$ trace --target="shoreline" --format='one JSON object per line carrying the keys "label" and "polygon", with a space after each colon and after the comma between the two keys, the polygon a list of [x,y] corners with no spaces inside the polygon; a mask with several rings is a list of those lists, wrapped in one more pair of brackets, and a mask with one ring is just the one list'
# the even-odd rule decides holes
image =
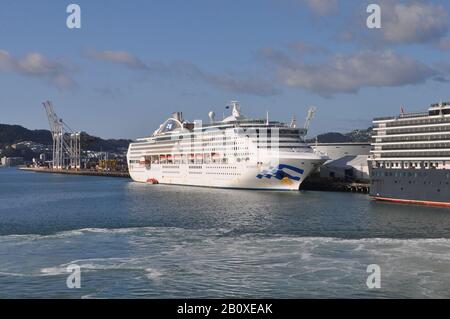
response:
{"label": "shoreline", "polygon": [[128,172],[118,172],[104,171],[82,170],[54,170],[46,168],[34,168],[20,167],[17,169],[24,171],[28,171],[40,173],[48,173],[59,174],[76,175],[93,176],[112,177],[127,178],[131,178]]}

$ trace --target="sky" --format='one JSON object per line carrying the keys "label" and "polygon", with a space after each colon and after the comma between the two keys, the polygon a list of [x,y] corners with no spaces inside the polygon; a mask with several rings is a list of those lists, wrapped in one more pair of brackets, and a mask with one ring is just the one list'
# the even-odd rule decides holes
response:
{"label": "sky", "polygon": [[[186,120],[207,119],[208,111],[214,111],[220,119],[230,100],[238,100],[245,115],[254,118],[265,118],[267,110],[272,120],[289,121],[294,114],[301,125],[310,106],[317,107],[316,116],[311,124],[309,136],[331,131],[343,132],[369,127],[373,117],[399,114],[401,105],[407,111],[424,111],[432,103],[450,100],[450,39],[449,28],[450,2],[426,0],[373,0],[369,1],[339,0],[183,0],[147,1],[61,0],[0,0],[0,123],[19,124],[31,129],[49,128],[42,101],[51,100],[58,115],[74,129],[105,138],[136,138],[150,134],[174,111],[182,111]],[[68,29],[66,7],[73,2],[81,7],[81,29]],[[381,29],[368,29],[366,23],[369,14],[365,10],[371,2],[381,7]]]}

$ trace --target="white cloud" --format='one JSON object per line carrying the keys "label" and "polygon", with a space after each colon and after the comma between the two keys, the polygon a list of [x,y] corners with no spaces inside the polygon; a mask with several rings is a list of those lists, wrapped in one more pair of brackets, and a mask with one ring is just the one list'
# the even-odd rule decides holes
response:
{"label": "white cloud", "polygon": [[10,55],[10,53],[5,50],[0,50],[0,72],[11,72],[26,76],[45,78],[50,83],[59,88],[69,88],[74,86],[75,84],[74,80],[68,74],[71,67],[60,62],[51,60],[39,53],[35,52],[29,53],[21,58],[16,58]]}
{"label": "white cloud", "polygon": [[[352,18],[348,20],[344,27],[336,33],[334,39],[339,42],[345,42],[350,43],[355,42],[371,48],[391,47],[393,45],[406,45],[413,44],[428,45],[432,48],[444,50],[449,46],[445,39],[448,38],[449,24],[449,13],[446,8],[442,5],[430,0],[381,0],[375,1],[369,0],[365,0],[357,6],[353,13]],[[371,3],[376,3],[380,5],[381,9],[381,29],[368,29],[366,25],[366,20],[368,16],[365,10],[366,6]]]}
{"label": "white cloud", "polygon": [[130,68],[135,69],[147,69],[147,66],[139,59],[128,52],[124,51],[113,51],[109,50],[103,51],[98,51],[90,49],[85,51],[84,54],[86,56],[98,60],[107,61],[115,63],[122,64]]}
{"label": "white cloud", "polygon": [[313,44],[300,41],[301,42],[296,42],[291,44],[290,47],[298,53],[303,55],[310,54],[324,54],[329,53],[329,50],[319,45],[315,45]]}
{"label": "white cloud", "polygon": [[424,43],[438,40],[446,35],[448,31],[449,17],[448,13],[442,5],[433,4],[426,1],[415,1],[403,2],[389,0],[381,2],[382,16],[382,27],[383,39],[389,43]]}
{"label": "white cloud", "polygon": [[337,12],[338,5],[337,0],[301,0],[316,14],[322,16],[326,16],[331,15]]}
{"label": "white cloud", "polygon": [[216,74],[204,71],[198,66],[190,62],[184,61],[179,61],[171,63],[167,63],[155,62],[145,63],[140,59],[130,53],[123,51],[100,51],[90,50],[85,52],[85,56],[97,60],[101,60],[123,65],[129,68],[146,72],[151,75],[184,77],[189,79],[202,81],[214,87],[224,90],[239,93],[263,96],[268,96],[278,94],[279,90],[269,81],[252,76],[245,77],[233,76],[229,74]]}
{"label": "white cloud", "polygon": [[441,39],[440,40],[437,45],[438,48],[444,51],[450,51],[450,37],[446,37]]}
{"label": "white cloud", "polygon": [[364,87],[392,87],[421,83],[439,74],[434,69],[412,58],[389,51],[366,51],[346,55],[340,54],[332,56],[329,60],[318,63],[307,63],[292,60],[281,52],[273,51],[265,51],[265,55],[275,66],[279,81],[286,86],[305,89],[325,97],[330,97],[339,93],[355,93]]}
{"label": "white cloud", "polygon": [[12,63],[13,59],[7,51],[3,50],[0,49],[0,71],[6,71],[11,69],[12,67]]}

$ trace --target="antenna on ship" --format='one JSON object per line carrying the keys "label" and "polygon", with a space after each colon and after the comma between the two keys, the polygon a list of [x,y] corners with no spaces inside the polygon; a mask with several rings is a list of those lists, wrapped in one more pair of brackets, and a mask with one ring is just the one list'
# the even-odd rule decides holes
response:
{"label": "antenna on ship", "polygon": [[295,113],[293,116],[292,114],[292,117],[290,125],[291,128],[296,128],[297,125]]}
{"label": "antenna on ship", "polygon": [[266,125],[269,125],[269,112],[267,109],[266,114]]}
{"label": "antenna on ship", "polygon": [[444,115],[443,110],[443,106],[444,106],[442,98],[439,103],[439,109],[440,107],[439,113],[441,116],[442,117]]}
{"label": "antenna on ship", "polygon": [[239,118],[240,116],[240,107],[238,101],[231,101],[232,113],[232,114],[235,118]]}

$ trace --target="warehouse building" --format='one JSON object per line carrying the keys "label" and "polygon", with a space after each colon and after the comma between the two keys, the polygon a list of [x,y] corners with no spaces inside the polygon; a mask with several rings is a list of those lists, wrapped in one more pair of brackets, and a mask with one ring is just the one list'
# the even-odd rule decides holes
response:
{"label": "warehouse building", "polygon": [[324,178],[347,181],[365,181],[369,180],[368,159],[371,147],[369,143],[318,143],[310,145],[311,147],[327,155],[330,159],[320,169],[319,173],[321,178]]}
{"label": "warehouse building", "polygon": [[24,164],[24,158],[22,157],[3,157],[1,160],[1,165],[7,167],[12,167],[22,165]]}

